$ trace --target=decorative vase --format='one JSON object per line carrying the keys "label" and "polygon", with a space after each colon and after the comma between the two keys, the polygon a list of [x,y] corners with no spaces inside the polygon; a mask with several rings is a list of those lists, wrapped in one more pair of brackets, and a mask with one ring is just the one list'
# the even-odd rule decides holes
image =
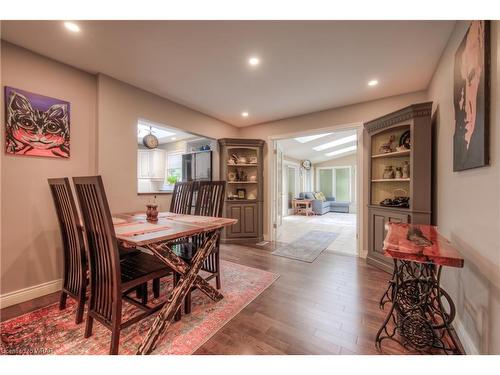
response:
{"label": "decorative vase", "polygon": [[394,166],[385,166],[383,174],[383,179],[394,179],[395,177],[395,173],[393,167]]}
{"label": "decorative vase", "polygon": [[403,163],[402,172],[402,178],[406,178],[404,179],[410,178],[410,165],[408,161],[404,161]]}
{"label": "decorative vase", "polygon": [[234,182],[236,179],[236,173],[234,172],[229,172],[228,175],[228,179],[230,182]]}
{"label": "decorative vase", "polygon": [[157,222],[158,220],[158,205],[154,204],[148,204],[147,207],[146,216],[146,220],[152,222]]}

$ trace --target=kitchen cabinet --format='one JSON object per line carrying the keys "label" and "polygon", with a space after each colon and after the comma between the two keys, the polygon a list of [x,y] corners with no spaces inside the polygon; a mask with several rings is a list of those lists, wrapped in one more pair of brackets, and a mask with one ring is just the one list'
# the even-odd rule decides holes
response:
{"label": "kitchen cabinet", "polygon": [[154,149],[156,150],[138,150],[138,178],[143,179],[156,179],[163,180],[165,177],[165,159],[166,155],[164,150]]}

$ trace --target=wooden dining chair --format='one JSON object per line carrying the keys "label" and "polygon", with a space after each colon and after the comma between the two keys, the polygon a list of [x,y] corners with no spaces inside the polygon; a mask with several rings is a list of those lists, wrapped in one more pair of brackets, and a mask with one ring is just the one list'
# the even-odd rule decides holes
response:
{"label": "wooden dining chair", "polygon": [[83,318],[88,280],[87,279],[87,266],[85,250],[85,246],[83,238],[82,228],[68,178],[50,178],[48,182],[54,203],[59,224],[63,247],[63,262],[64,266],[63,277],[63,283],[60,296],[59,307],[60,310],[65,309],[68,295],[77,301],[77,305],[75,323],[78,324],[82,322]]}
{"label": "wooden dining chair", "polygon": [[[197,196],[195,206],[194,215],[205,216],[222,217],[224,202],[226,181],[197,181],[196,186]],[[207,282],[214,278],[216,279],[216,285],[217,289],[221,289],[220,258],[219,248],[220,241],[219,239],[212,253],[205,259],[201,269],[211,274],[206,279]],[[176,253],[189,262],[195,254],[197,249],[201,246],[206,239],[206,234],[202,234],[192,237],[189,246],[178,247]],[[185,303],[184,310],[187,315],[191,312],[191,293],[188,293],[185,299]]]}
{"label": "wooden dining chair", "polygon": [[[115,235],[112,219],[105,193],[101,176],[92,176],[88,177],[74,177],[73,180],[82,216],[88,248],[88,259],[90,275],[90,297],[85,330],[85,338],[89,337],[92,333],[94,319],[98,321],[112,332],[110,354],[118,354],[119,346],[120,331],[159,310],[163,305],[162,303],[150,308],[143,300],[137,300],[129,296],[137,287],[157,278],[164,277],[171,273],[170,268],[152,256],[142,252],[126,257],[120,261],[117,241]],[[143,312],[122,323],[122,301],[127,301],[143,310]]]}
{"label": "wooden dining chair", "polygon": [[170,212],[174,213],[183,214],[192,214],[192,205],[195,182],[191,181],[186,182],[175,182],[170,208]]}

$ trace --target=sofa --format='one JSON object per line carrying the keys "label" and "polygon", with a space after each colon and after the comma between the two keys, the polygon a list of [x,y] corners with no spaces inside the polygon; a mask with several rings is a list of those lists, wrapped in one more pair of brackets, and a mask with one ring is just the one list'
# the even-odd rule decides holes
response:
{"label": "sofa", "polygon": [[349,213],[349,202],[340,202],[336,201],[334,197],[326,197],[325,201],[315,198],[315,193],[311,192],[303,192],[299,194],[299,199],[312,199],[312,209],[315,215],[322,215],[328,212],[332,212]]}

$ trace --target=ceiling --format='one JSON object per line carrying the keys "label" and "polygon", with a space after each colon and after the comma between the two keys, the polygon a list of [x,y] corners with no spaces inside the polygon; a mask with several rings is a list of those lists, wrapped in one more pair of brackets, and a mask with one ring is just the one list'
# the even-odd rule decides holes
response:
{"label": "ceiling", "polygon": [[137,140],[139,145],[143,143],[143,137],[149,133],[149,131],[158,138],[159,144],[165,144],[199,137],[189,133],[183,132],[175,128],[169,127],[149,121],[140,119],[138,125],[138,135]]}
{"label": "ceiling", "polygon": [[[335,107],[421,90],[427,87],[442,52],[454,26],[454,21],[77,21],[82,31],[74,34],[65,29],[61,21],[1,21],[1,37],[5,40],[92,73],[100,72],[172,100],[236,126],[245,126]],[[257,56],[262,60],[258,67],[251,67],[247,62],[250,56]],[[369,87],[367,81],[378,78],[379,86]],[[240,116],[243,111],[249,112],[247,119]]]}
{"label": "ceiling", "polygon": [[293,138],[281,140],[278,141],[278,145],[283,151],[283,155],[302,161],[305,160],[310,160],[313,164],[349,155],[356,153],[356,151],[347,152],[334,156],[327,156],[324,154],[334,151],[353,146],[357,143],[355,140],[321,151],[314,150],[313,147],[337,140],[356,135],[356,130],[347,130],[345,131],[333,132],[326,136],[304,143],[299,142]]}

